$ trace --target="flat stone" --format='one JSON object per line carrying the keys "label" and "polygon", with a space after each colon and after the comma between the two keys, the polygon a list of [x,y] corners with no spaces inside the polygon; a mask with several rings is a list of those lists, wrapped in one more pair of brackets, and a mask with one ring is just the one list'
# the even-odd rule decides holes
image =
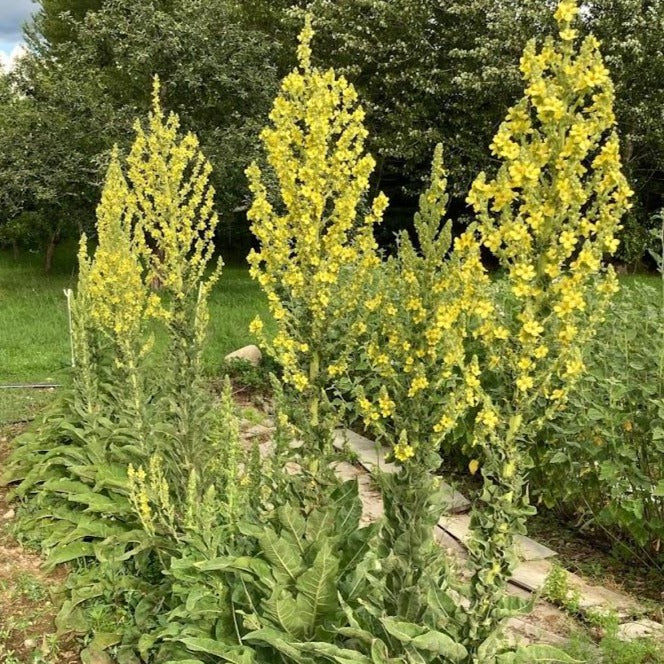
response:
{"label": "flat stone", "polygon": [[453,556],[458,562],[462,564],[467,561],[468,557],[466,548],[456,539],[451,536],[443,529],[439,527],[436,527],[434,533],[434,537],[437,543],[449,556]]}
{"label": "flat stone", "polygon": [[524,561],[515,568],[511,582],[531,592],[537,592],[541,590],[553,566],[548,560],[532,560],[530,561]]}
{"label": "flat stone", "polygon": [[594,611],[599,612],[616,613],[620,619],[625,619],[634,614],[645,610],[635,599],[623,593],[611,590],[601,586],[593,586],[580,577],[572,573],[568,573],[568,581],[571,589],[579,591],[580,596],[579,605],[582,612]]}
{"label": "flat stone", "polygon": [[517,553],[520,559],[526,561],[540,560],[550,558],[556,556],[556,552],[544,545],[533,540],[527,536],[517,535],[516,538]]}
{"label": "flat stone", "polygon": [[466,514],[454,514],[441,517],[438,523],[438,527],[442,529],[456,540],[465,545],[468,541],[470,537],[470,515]]}
{"label": "flat stone", "polygon": [[518,617],[512,617],[507,621],[506,626],[508,641],[512,646],[521,645],[539,644],[542,643],[557,646],[565,643],[566,639],[562,636]]}
{"label": "flat stone", "polygon": [[15,515],[15,510],[10,508],[10,509],[3,514],[2,519],[8,521],[14,519]]}
{"label": "flat stone", "polygon": [[274,428],[269,427],[259,424],[257,424],[252,426],[244,432],[244,435],[249,438],[263,436],[270,436],[274,432]]}
{"label": "flat stone", "polygon": [[258,366],[262,359],[262,353],[256,345],[248,345],[230,353],[225,356],[225,361],[229,361],[240,360],[248,362],[254,366]]}
{"label": "flat stone", "polygon": [[448,484],[441,480],[441,488],[448,511],[452,514],[465,514],[471,509],[471,503],[465,496]]}
{"label": "flat stone", "polygon": [[664,626],[661,624],[646,618],[637,621],[625,623],[619,626],[617,633],[618,638],[625,641],[629,641],[641,638],[652,638],[660,641],[664,641]]}

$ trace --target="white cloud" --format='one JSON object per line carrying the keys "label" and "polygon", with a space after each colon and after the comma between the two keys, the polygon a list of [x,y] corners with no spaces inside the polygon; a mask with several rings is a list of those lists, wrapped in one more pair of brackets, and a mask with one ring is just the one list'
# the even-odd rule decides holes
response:
{"label": "white cloud", "polygon": [[25,52],[25,48],[23,44],[16,44],[10,53],[0,51],[0,67],[6,71],[11,71],[14,67],[17,61]]}

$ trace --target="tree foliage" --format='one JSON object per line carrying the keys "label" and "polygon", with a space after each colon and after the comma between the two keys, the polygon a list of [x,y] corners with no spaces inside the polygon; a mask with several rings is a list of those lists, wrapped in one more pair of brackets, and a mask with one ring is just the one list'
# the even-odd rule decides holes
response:
{"label": "tree foliage", "polygon": [[[149,109],[149,84],[154,74],[161,76],[165,104],[180,114],[184,128],[196,131],[216,173],[217,204],[224,220],[235,219],[228,212],[245,212],[248,191],[244,168],[255,158],[259,133],[280,80],[295,64],[290,46],[300,28],[304,12],[312,12],[319,42],[314,65],[334,68],[354,85],[365,101],[370,150],[376,157],[375,190],[385,189],[392,199],[415,208],[415,201],[403,196],[419,190],[428,173],[431,152],[438,142],[445,144],[453,218],[466,211],[463,200],[476,172],[498,167],[487,149],[504,113],[519,97],[518,58],[529,39],[550,33],[552,2],[537,0],[311,0],[255,0],[248,4],[231,0],[145,0],[40,0],[38,13],[27,31],[29,54],[13,80],[20,102],[0,99],[0,106],[11,121],[0,120],[1,161],[9,184],[0,204],[0,225],[22,212],[38,213],[49,236],[58,236],[73,220],[90,218],[112,144],[128,147],[132,117]],[[661,203],[664,165],[663,76],[664,0],[590,0],[583,5],[580,30],[598,35],[616,88],[616,113],[623,136],[623,161],[637,196],[625,239],[624,259],[643,254],[647,234],[642,230]],[[246,226],[243,213],[235,215],[242,228]]]}

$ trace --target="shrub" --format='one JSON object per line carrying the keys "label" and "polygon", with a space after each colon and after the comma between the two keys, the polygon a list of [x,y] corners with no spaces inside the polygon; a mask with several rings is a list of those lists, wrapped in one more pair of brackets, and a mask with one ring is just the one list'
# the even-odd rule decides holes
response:
{"label": "shrub", "polygon": [[664,540],[664,411],[663,391],[664,358],[657,342],[664,329],[664,311],[656,290],[646,285],[634,284],[626,287],[613,304],[605,322],[587,353],[588,372],[570,395],[568,406],[542,433],[537,449],[532,476],[535,493],[549,508],[557,505],[576,514],[582,525],[606,529],[612,537],[627,537],[626,548],[635,544],[642,549],[641,555],[652,564],[663,566],[662,547]]}

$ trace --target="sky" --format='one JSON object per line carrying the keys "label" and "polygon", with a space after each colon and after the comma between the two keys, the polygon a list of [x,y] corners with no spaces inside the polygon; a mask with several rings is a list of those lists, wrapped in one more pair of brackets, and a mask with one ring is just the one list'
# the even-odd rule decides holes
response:
{"label": "sky", "polygon": [[0,64],[6,66],[20,51],[20,46],[23,40],[22,31],[22,25],[30,16],[36,7],[32,0],[0,0]]}

